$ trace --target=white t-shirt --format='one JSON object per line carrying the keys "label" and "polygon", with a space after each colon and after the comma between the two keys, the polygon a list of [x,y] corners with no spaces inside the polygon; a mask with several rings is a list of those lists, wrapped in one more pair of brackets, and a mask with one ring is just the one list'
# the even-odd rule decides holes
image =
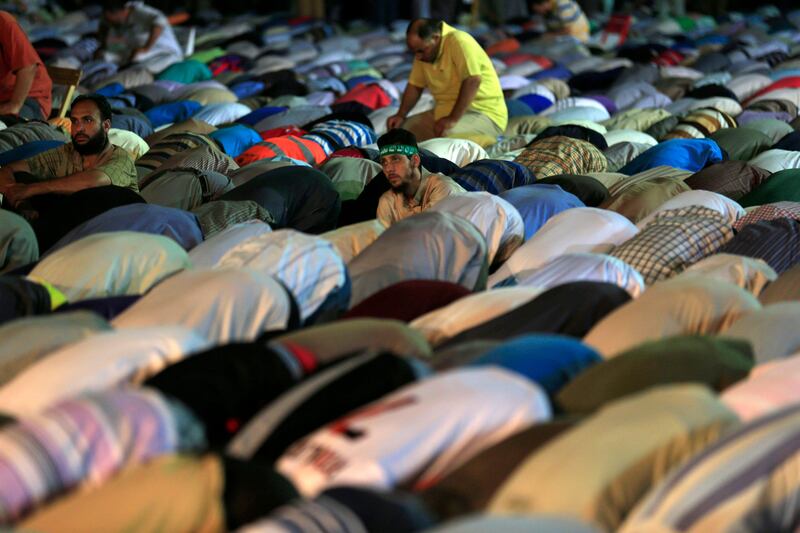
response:
{"label": "white t-shirt", "polygon": [[439,374],[407,386],[374,403],[352,413],[294,444],[277,462],[277,469],[291,480],[303,495],[311,497],[333,485],[356,485],[387,489],[412,481],[418,489],[428,486],[481,451],[537,422],[549,420],[552,413],[546,394],[539,386],[511,371],[494,367],[459,369]]}

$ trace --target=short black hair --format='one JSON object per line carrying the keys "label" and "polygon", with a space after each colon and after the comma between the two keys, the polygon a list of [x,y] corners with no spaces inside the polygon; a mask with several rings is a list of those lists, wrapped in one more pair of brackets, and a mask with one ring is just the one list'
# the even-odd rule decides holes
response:
{"label": "short black hair", "polygon": [[125,6],[128,0],[102,0],[102,6],[103,12],[116,12],[122,10]]}
{"label": "short black hair", "polygon": [[429,39],[433,34],[442,34],[443,20],[421,18],[417,18],[410,22],[407,28],[406,35],[410,35],[413,31],[420,39],[425,40]]}
{"label": "short black hair", "polygon": [[389,130],[389,131],[376,140],[379,148],[383,148],[385,146],[399,144],[412,146],[418,150],[417,140],[414,134],[407,130],[400,128]]}
{"label": "short black hair", "polygon": [[529,0],[531,6],[532,5],[538,5],[548,3],[551,1],[549,0]]}
{"label": "short black hair", "polygon": [[89,94],[85,95],[80,95],[73,100],[71,104],[71,108],[73,107],[78,103],[85,101],[89,101],[94,102],[100,112],[101,120],[103,121],[112,119],[112,109],[106,98],[104,96],[97,94]]}

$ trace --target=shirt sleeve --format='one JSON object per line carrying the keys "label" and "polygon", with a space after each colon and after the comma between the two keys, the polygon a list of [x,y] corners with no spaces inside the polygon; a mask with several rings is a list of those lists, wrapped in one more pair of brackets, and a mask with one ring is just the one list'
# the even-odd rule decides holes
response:
{"label": "shirt sleeve", "polygon": [[380,197],[376,215],[376,217],[381,224],[387,228],[394,222],[395,217],[393,216],[391,204],[393,199],[389,195],[392,191],[388,191]]}
{"label": "shirt sleeve", "polygon": [[409,75],[408,83],[417,87],[424,88],[427,86],[427,81],[424,73],[423,68],[419,61],[415,59],[412,64],[412,69]]}
{"label": "shirt sleeve", "polygon": [[480,54],[486,55],[485,51],[467,34],[453,33],[448,36],[446,43],[446,52],[449,56],[461,80],[474,76],[480,76],[482,73]]}
{"label": "shirt sleeve", "polygon": [[110,180],[113,185],[123,187],[138,189],[138,184],[137,175],[133,161],[130,156],[125,150],[115,146],[113,154],[107,161],[93,169],[104,173]]}
{"label": "shirt sleeve", "polygon": [[57,177],[62,177],[60,171],[66,168],[66,162],[68,155],[66,152],[68,144],[65,144],[61,146],[38,154],[26,160],[31,174],[38,178],[45,179],[49,179]]}
{"label": "shirt sleeve", "polygon": [[451,179],[445,176],[436,176],[432,175],[429,179],[431,180],[429,202],[426,208],[433,206],[448,196],[466,192],[463,188]]}
{"label": "shirt sleeve", "polygon": [[3,14],[2,19],[0,45],[4,62],[11,72],[15,72],[22,68],[34,64],[40,64],[41,60],[24,32],[15,19],[9,15]]}
{"label": "shirt sleeve", "polygon": [[137,4],[134,8],[139,19],[144,25],[153,26],[153,25],[165,27],[170,24],[163,13],[149,6],[141,4]]}

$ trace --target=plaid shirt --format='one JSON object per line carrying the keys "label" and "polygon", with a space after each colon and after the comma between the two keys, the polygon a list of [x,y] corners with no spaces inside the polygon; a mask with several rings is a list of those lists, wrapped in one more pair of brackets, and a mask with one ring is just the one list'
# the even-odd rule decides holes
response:
{"label": "plaid shirt", "polygon": [[733,228],[738,232],[746,225],[755,223],[761,221],[767,221],[782,218],[788,218],[800,221],[800,203],[787,201],[783,202],[779,202],[763,205],[751,211],[736,221]]}
{"label": "plaid shirt", "polygon": [[717,211],[702,206],[691,206],[684,208],[664,211],[657,214],[643,230],[631,239],[613,249],[610,255],[619,258],[641,273],[647,285],[675,276],[692,264],[715,252],[733,237],[734,233],[731,227]]}
{"label": "plaid shirt", "polygon": [[560,174],[575,174],[582,175],[594,172],[605,172],[607,168],[607,161],[602,152],[589,142],[564,136],[554,136],[539,140],[534,140],[514,161],[525,166],[533,172],[537,179]]}

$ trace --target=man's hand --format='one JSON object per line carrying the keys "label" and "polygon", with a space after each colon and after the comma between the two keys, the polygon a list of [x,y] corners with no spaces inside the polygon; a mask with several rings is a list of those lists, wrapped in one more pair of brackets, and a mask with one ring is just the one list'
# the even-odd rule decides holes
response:
{"label": "man's hand", "polygon": [[137,56],[147,51],[147,49],[143,47],[138,47],[140,48],[134,48],[132,51],[128,61],[130,63],[134,62]]}
{"label": "man's hand", "polygon": [[3,203],[8,206],[16,207],[24,200],[30,197],[32,192],[29,186],[25,184],[14,183],[6,186],[0,186],[0,194],[3,194],[4,198]]}
{"label": "man's hand", "polygon": [[437,137],[441,137],[445,135],[447,131],[451,129],[457,122],[457,120],[449,116],[445,116],[436,121],[434,128],[434,132]]}
{"label": "man's hand", "polygon": [[0,104],[0,115],[16,115],[19,113],[21,106],[16,105],[10,101]]}
{"label": "man's hand", "polygon": [[394,114],[396,115],[390,116],[387,120],[387,129],[389,130],[399,128],[401,127],[405,119],[406,118],[399,114]]}

